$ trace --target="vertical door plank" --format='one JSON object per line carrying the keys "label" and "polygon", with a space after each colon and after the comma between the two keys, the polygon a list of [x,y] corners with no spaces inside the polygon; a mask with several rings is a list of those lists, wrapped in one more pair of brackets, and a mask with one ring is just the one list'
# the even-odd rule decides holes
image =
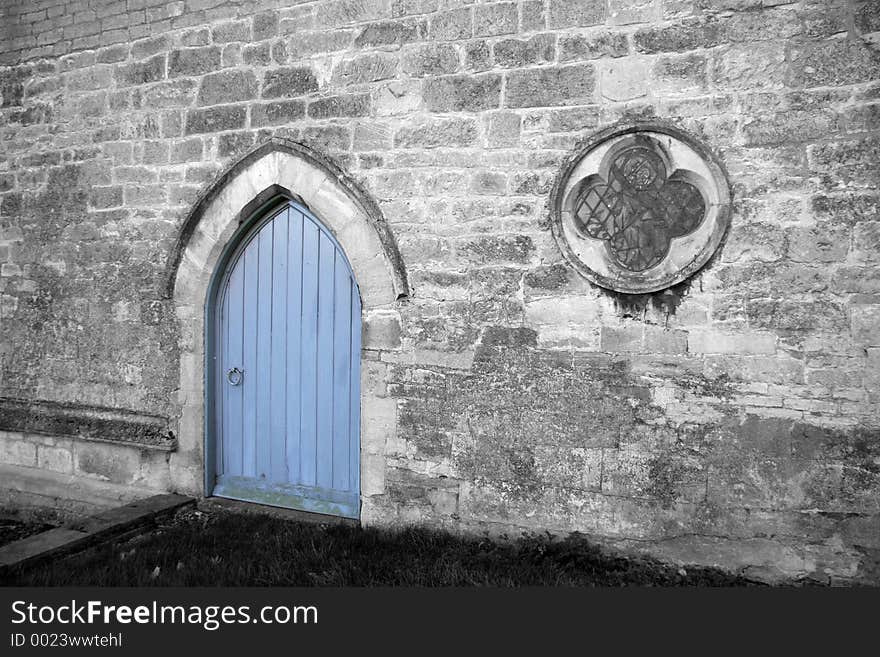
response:
{"label": "vertical door plank", "polygon": [[350,370],[351,374],[350,395],[349,400],[350,404],[349,459],[351,490],[358,493],[360,489],[360,407],[361,403],[360,386],[361,330],[361,301],[356,282],[353,281],[351,288],[351,354],[352,364]]}
{"label": "vertical door plank", "polygon": [[271,346],[273,282],[272,262],[273,258],[273,240],[275,221],[270,221],[258,232],[259,264],[257,298],[257,361],[253,379],[256,385],[255,476],[260,479],[267,478],[271,468],[270,459],[272,436],[270,431],[271,411]]}
{"label": "vertical door plank", "polygon": [[289,272],[285,313],[287,337],[286,354],[286,388],[285,392],[286,402],[286,480],[294,483],[299,482],[301,449],[300,442],[301,418],[301,358],[303,302],[302,298],[303,282],[303,238],[304,220],[302,214],[293,208],[289,208],[287,257]]}
{"label": "vertical door plank", "polygon": [[255,477],[257,426],[257,348],[259,281],[259,241],[255,236],[244,250],[244,306],[243,329],[243,352],[242,365],[238,368],[244,370],[242,382],[243,402],[242,457],[241,476]]}
{"label": "vertical door plank", "polygon": [[342,253],[337,250],[335,256],[335,275],[333,347],[333,424],[332,487],[337,490],[350,490],[349,470],[350,446],[349,438],[350,428],[351,358],[351,278]]}
{"label": "vertical door plank", "polygon": [[315,485],[316,481],[317,381],[318,357],[318,328],[319,278],[318,274],[320,233],[317,227],[309,220],[305,220],[303,228],[302,306],[302,314],[300,386],[301,403],[300,442],[300,463],[299,482],[306,485]]}
{"label": "vertical door plank", "polygon": [[335,246],[322,230],[320,242],[319,266],[318,333],[317,356],[317,384],[316,477],[317,485],[326,488],[332,488],[333,426],[333,365],[334,361],[333,338],[335,303]]}
{"label": "vertical door plank", "polygon": [[227,286],[228,298],[228,312],[226,318],[228,352],[227,356],[218,373],[220,377],[220,384],[225,392],[224,398],[227,404],[222,434],[224,442],[221,448],[226,472],[236,475],[240,474],[242,465],[243,397],[243,386],[231,386],[225,374],[232,368],[242,368],[243,358],[244,298],[244,268],[241,262],[231,273]]}
{"label": "vertical door plank", "polygon": [[269,395],[270,409],[269,436],[271,437],[267,478],[274,482],[284,482],[287,478],[286,455],[286,367],[288,338],[286,313],[287,291],[289,276],[287,253],[289,212],[286,208],[274,219],[273,238],[270,356],[269,360],[270,372],[270,391]]}
{"label": "vertical door plank", "polygon": [[222,475],[227,469],[224,442],[228,440],[230,420],[230,392],[225,373],[230,367],[229,339],[230,327],[230,277],[225,282],[220,304],[217,336],[214,359],[216,376],[215,386],[215,404],[218,412],[216,416],[217,425],[215,431],[216,437],[215,448],[215,475]]}

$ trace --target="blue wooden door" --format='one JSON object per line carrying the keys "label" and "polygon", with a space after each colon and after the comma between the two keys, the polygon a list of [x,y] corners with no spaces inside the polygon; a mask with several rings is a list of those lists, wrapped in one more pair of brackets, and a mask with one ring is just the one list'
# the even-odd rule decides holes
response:
{"label": "blue wooden door", "polygon": [[215,306],[216,322],[215,354],[216,472],[213,495],[353,518],[359,516],[359,382],[361,307],[358,288],[345,254],[329,231],[303,207],[290,202],[251,230],[230,260]]}

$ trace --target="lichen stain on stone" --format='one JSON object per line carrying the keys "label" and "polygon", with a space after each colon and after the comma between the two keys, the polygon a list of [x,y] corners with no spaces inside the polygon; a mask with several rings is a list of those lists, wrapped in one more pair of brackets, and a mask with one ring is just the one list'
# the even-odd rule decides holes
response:
{"label": "lichen stain on stone", "polygon": [[[735,396],[736,392],[733,381],[725,372],[715,377],[710,377],[692,374],[680,377],[675,381],[679,386],[694,393],[700,397],[709,398],[717,398],[721,400],[730,400]],[[729,412],[735,412],[734,408],[729,408]]]}
{"label": "lichen stain on stone", "polygon": [[680,464],[676,463],[665,454],[660,454],[652,459],[649,466],[648,477],[649,484],[644,491],[663,508],[670,509],[678,496],[677,485],[682,478],[683,470]]}
{"label": "lichen stain on stone", "polygon": [[643,318],[648,311],[649,307],[665,316],[675,315],[677,310],[684,301],[692,284],[693,278],[689,278],[680,283],[660,291],[647,294],[627,294],[604,288],[599,288],[602,292],[612,299],[618,312],[624,317],[639,319]]}

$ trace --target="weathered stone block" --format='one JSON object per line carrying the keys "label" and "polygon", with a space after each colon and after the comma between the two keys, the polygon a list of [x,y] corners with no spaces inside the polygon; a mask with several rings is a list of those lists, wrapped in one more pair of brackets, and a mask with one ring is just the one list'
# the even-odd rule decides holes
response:
{"label": "weathered stone block", "polygon": [[212,39],[214,43],[240,42],[249,40],[251,35],[251,26],[249,21],[245,20],[236,20],[222,23],[213,26],[211,30]]}
{"label": "weathered stone block", "polygon": [[487,42],[483,40],[471,41],[465,44],[464,49],[465,62],[464,66],[466,70],[477,72],[488,70],[492,65],[491,51]]}
{"label": "weathered stone block", "polygon": [[880,103],[872,103],[874,104],[862,105],[845,109],[843,113],[843,118],[848,132],[868,132],[880,130]]}
{"label": "weathered stone block", "polygon": [[390,149],[392,145],[392,132],[389,127],[381,124],[372,122],[368,123],[361,123],[355,126],[353,137],[353,150],[358,151],[385,151]]}
{"label": "weathered stone block", "polygon": [[317,25],[336,26],[354,22],[361,22],[379,19],[388,14],[389,4],[387,0],[332,0],[323,4],[318,8],[316,19]]}
{"label": "weathered stone block", "polygon": [[845,260],[849,249],[852,232],[848,226],[837,225],[825,223],[817,226],[791,228],[786,233],[789,259],[795,262],[811,263],[828,262],[839,262]]}
{"label": "weathered stone block", "polygon": [[523,0],[520,4],[520,30],[523,32],[529,32],[542,30],[546,27],[545,14],[545,9],[543,0]]}
{"label": "weathered stone block", "polygon": [[267,66],[272,62],[271,49],[271,44],[267,42],[249,45],[244,46],[241,51],[242,61],[246,64],[253,66]]}
{"label": "weathered stone block", "polygon": [[75,446],[75,471],[84,475],[97,478],[115,483],[130,483],[137,475],[140,468],[140,461],[137,450],[118,446],[95,443],[80,443]]}
{"label": "weathered stone block", "polygon": [[448,119],[436,119],[425,121],[420,124],[401,127],[394,136],[394,146],[401,148],[428,148],[441,146],[450,147],[465,147],[475,144],[477,137],[477,125],[473,120],[467,119],[452,118]]}
{"label": "weathered stone block", "polygon": [[300,59],[314,55],[345,50],[350,47],[357,32],[353,30],[344,30],[336,29],[331,31],[311,32],[298,33],[295,38],[291,38],[287,43],[287,48],[292,59]]}
{"label": "weathered stone block", "polygon": [[168,197],[167,188],[163,185],[139,185],[135,186],[124,186],[123,193],[124,204],[128,206],[136,206],[151,207],[166,204]]}
{"label": "weathered stone block", "polygon": [[651,90],[652,84],[650,80],[650,63],[644,59],[627,58],[621,59],[602,61],[597,64],[597,72],[600,79],[599,86],[602,97],[614,101],[628,101],[647,96]]}
{"label": "weathered stone block", "polygon": [[[608,14],[607,23],[615,25],[623,25],[654,22],[662,19],[661,7],[652,0],[608,0]],[[667,3],[664,8],[671,10]]]}
{"label": "weathered stone block", "polygon": [[778,227],[768,223],[757,223],[736,224],[731,230],[729,238],[722,254],[725,261],[754,260],[765,262],[776,262],[785,254],[785,233]]}
{"label": "weathered stone block", "polygon": [[377,495],[381,495],[386,492],[385,481],[386,463],[386,459],[384,455],[372,454],[368,454],[363,455],[362,464],[361,487],[361,494],[367,497]]}
{"label": "weathered stone block", "polygon": [[642,350],[648,353],[657,354],[682,354],[687,352],[688,338],[688,332],[683,330],[665,328],[656,326],[646,325],[644,329],[643,343]]}
{"label": "weathered stone block", "polygon": [[498,3],[475,5],[473,16],[473,33],[475,37],[509,34],[516,32],[518,20],[517,2],[498,2]]}
{"label": "weathered stone block", "polygon": [[857,223],[853,228],[853,241],[852,256],[856,261],[864,263],[876,263],[880,262],[880,221],[866,221]]}
{"label": "weathered stone block", "polygon": [[771,115],[748,117],[744,123],[742,129],[745,146],[765,146],[784,143],[792,141],[805,141],[828,135],[837,131],[838,117],[835,112],[827,110],[791,110]]}
{"label": "weathered stone block", "polygon": [[168,107],[184,107],[192,105],[196,95],[198,84],[193,80],[186,79],[182,80],[175,80],[154,85],[139,91],[137,95],[137,102],[140,107],[152,109]]}
{"label": "weathered stone block", "polygon": [[186,115],[185,134],[187,135],[239,129],[244,127],[246,119],[246,108],[242,106],[218,106],[205,109],[189,110]]}
{"label": "weathered stone block", "polygon": [[100,89],[105,89],[111,86],[113,78],[113,74],[112,67],[106,66],[100,67],[92,67],[75,71],[65,75],[65,84],[68,90],[73,91],[84,91]]}
{"label": "weathered stone block", "polygon": [[765,332],[745,332],[733,333],[714,330],[702,330],[700,331],[689,331],[687,340],[688,344],[687,349],[690,353],[741,354],[774,354],[776,350],[776,334]]}
{"label": "weathered stone block", "polygon": [[549,0],[547,11],[547,26],[551,28],[568,28],[574,26],[586,26],[602,24],[605,20],[606,3],[602,0]]}
{"label": "weathered stone block", "polygon": [[492,49],[494,61],[496,65],[504,67],[522,67],[532,64],[551,62],[555,60],[556,48],[556,39],[554,35],[540,34],[527,40],[513,39],[506,39],[496,42]]}
{"label": "weathered stone block", "polygon": [[0,462],[11,465],[31,467],[37,467],[36,444],[19,438],[12,434],[5,434],[0,434]]}
{"label": "weathered stone block", "polygon": [[795,330],[813,330],[817,329],[842,330],[846,325],[844,308],[838,303],[815,295],[808,301],[797,301],[790,299],[750,299],[746,310],[751,325],[756,328]]}
{"label": "weathered stone block", "polygon": [[259,41],[271,38],[278,34],[280,18],[278,12],[272,11],[263,11],[253,15],[253,40]]}
{"label": "weathered stone block", "polygon": [[486,146],[489,148],[507,148],[515,146],[519,142],[521,131],[521,118],[518,114],[507,112],[496,112],[490,114],[488,118],[488,125],[486,131]]}
{"label": "weathered stone block", "polygon": [[600,109],[598,105],[596,106],[569,109],[555,110],[549,113],[549,119],[547,129],[551,132],[568,132],[581,131],[598,127],[600,122]]}
{"label": "weathered stone block", "polygon": [[877,161],[880,156],[880,137],[872,135],[860,138],[841,141],[835,141],[810,145],[808,149],[808,157],[812,166],[818,169],[842,165],[846,166],[870,164]]}
{"label": "weathered stone block", "polygon": [[370,112],[370,94],[346,94],[321,98],[310,103],[308,107],[308,116],[318,119],[341,117],[357,117],[368,116]]}
{"label": "weathered stone block", "polygon": [[486,171],[481,171],[473,174],[468,188],[470,193],[477,195],[503,195],[507,189],[507,177],[505,173]]}
{"label": "weathered stone block", "polygon": [[858,39],[836,38],[818,42],[808,42],[791,52],[792,85],[809,87],[852,84],[874,79],[880,63],[880,53]]}
{"label": "weathered stone block", "polygon": [[312,69],[307,67],[290,67],[288,68],[274,69],[266,72],[263,79],[262,92],[262,98],[268,98],[295,97],[313,92],[318,90],[318,82]]}
{"label": "weathered stone block", "polygon": [[142,62],[135,62],[128,64],[120,65],[116,68],[115,75],[116,82],[118,86],[127,86],[138,85],[158,81],[164,79],[166,70],[166,56],[162,54],[153,57]]}
{"label": "weathered stone block", "polygon": [[595,83],[595,72],[591,65],[574,65],[563,67],[552,67],[511,72],[507,74],[507,81],[504,104],[507,107],[534,107],[582,104],[592,100]]}
{"label": "weathered stone block", "polygon": [[355,40],[355,46],[359,48],[398,45],[424,39],[427,29],[425,22],[401,21],[386,21],[368,25],[362,29]]}
{"label": "weathered stone block", "polygon": [[437,75],[456,72],[460,66],[458,54],[453,45],[442,43],[420,45],[406,51],[401,58],[401,69],[407,74],[418,77],[426,75]]}
{"label": "weathered stone block", "polygon": [[687,91],[689,92],[705,90],[707,86],[707,61],[704,55],[689,54],[681,56],[665,55],[658,58],[652,69],[652,74],[657,89],[679,92]]}
{"label": "weathered stone block", "polygon": [[590,60],[605,57],[622,57],[627,55],[629,50],[629,43],[626,35],[615,32],[603,32],[598,34],[584,35],[562,35],[559,39],[559,61],[563,63],[571,61]]}
{"label": "weathered stone block", "polygon": [[856,344],[865,347],[875,347],[880,346],[880,305],[876,304],[854,305],[851,310],[851,330],[853,339]]}
{"label": "weathered stone block", "polygon": [[713,57],[712,81],[718,87],[725,89],[751,89],[784,86],[787,67],[785,55],[785,44],[780,42],[758,44],[736,45],[719,52]]}
{"label": "weathered stone block", "polygon": [[534,451],[536,475],[542,480],[555,485],[582,490],[597,491],[601,490],[602,472],[602,449],[596,448],[577,448],[561,449],[554,445],[537,445]]}
{"label": "weathered stone block", "polygon": [[210,105],[216,105],[251,100],[257,96],[257,79],[252,71],[231,70],[214,73],[204,76],[201,81],[197,99],[199,105],[203,106]]}
{"label": "weathered stone block", "polygon": [[604,326],[600,327],[600,347],[602,351],[614,353],[623,352],[638,352],[642,350],[643,336],[643,327],[640,325],[629,325],[622,327],[616,327]]}
{"label": "weathered stone block", "polygon": [[221,67],[221,49],[215,46],[199,48],[189,48],[173,51],[169,54],[168,63],[168,77],[189,76],[203,75],[209,72],[217,70]]}
{"label": "weathered stone block", "polygon": [[529,195],[542,196],[550,192],[553,184],[553,176],[536,172],[519,172],[510,176],[510,180],[509,189],[510,193],[517,195]]}
{"label": "weathered stone block", "polygon": [[462,238],[456,242],[457,257],[464,262],[479,263],[524,263],[529,261],[535,249],[533,240],[529,236],[517,235],[515,236],[484,236],[473,238]]}
{"label": "weathered stone block", "polygon": [[96,63],[116,63],[127,59],[129,52],[129,46],[126,44],[119,44],[100,49],[96,53]]}
{"label": "weathered stone block", "polygon": [[303,130],[302,135],[303,141],[318,150],[338,151],[349,151],[351,143],[351,131],[345,126],[339,126],[334,125],[330,126],[307,127]]}
{"label": "weathered stone block", "polygon": [[122,188],[119,186],[110,186],[106,187],[92,187],[90,195],[90,204],[97,209],[104,209],[114,207],[118,207],[122,205],[123,199]]}
{"label": "weathered stone block", "polygon": [[333,75],[334,82],[341,85],[358,84],[394,78],[396,75],[398,64],[397,56],[389,53],[372,53],[358,56],[352,59],[342,61],[334,68]]}
{"label": "weathered stone block", "polygon": [[376,313],[366,317],[363,326],[362,347],[368,349],[397,349],[400,345],[401,330],[399,316],[395,313]]}
{"label": "weathered stone block", "polygon": [[472,37],[473,27],[472,7],[464,7],[437,13],[431,17],[429,25],[429,35],[430,39],[447,41],[468,38]]}
{"label": "weathered stone block", "polygon": [[170,163],[195,162],[202,161],[204,149],[203,143],[201,138],[192,138],[173,142],[170,146]]}
{"label": "weathered stone block", "polygon": [[56,447],[45,445],[39,445],[37,455],[37,463],[38,467],[55,472],[68,473],[73,471],[73,459],[71,451],[68,447]]}
{"label": "weathered stone block", "polygon": [[461,111],[473,112],[496,108],[499,106],[501,93],[501,76],[496,74],[490,74],[479,76],[456,76],[433,78],[426,80],[423,87],[423,95],[426,108],[430,111],[438,112]]}
{"label": "weathered stone block", "polygon": [[188,47],[202,46],[210,44],[210,30],[206,27],[200,27],[184,31],[178,38],[180,45]]}
{"label": "weathered stone block", "polygon": [[868,392],[869,400],[872,404],[880,403],[880,348],[866,348],[867,356],[864,367],[863,383]]}
{"label": "weathered stone block", "polygon": [[695,19],[689,19],[667,27],[646,27],[638,29],[632,36],[635,51],[643,53],[678,52],[712,47],[718,45],[722,40],[720,25],[713,20]]}

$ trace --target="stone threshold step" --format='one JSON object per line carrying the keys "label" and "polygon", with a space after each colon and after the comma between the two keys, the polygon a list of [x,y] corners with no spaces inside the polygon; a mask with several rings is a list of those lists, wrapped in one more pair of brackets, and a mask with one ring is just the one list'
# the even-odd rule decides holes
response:
{"label": "stone threshold step", "polygon": [[194,498],[173,494],[161,494],[133,502],[11,543],[0,548],[0,576],[11,569],[26,566],[54,557],[67,556],[124,534],[134,533],[152,524],[156,519],[167,515],[182,507],[195,504]]}

